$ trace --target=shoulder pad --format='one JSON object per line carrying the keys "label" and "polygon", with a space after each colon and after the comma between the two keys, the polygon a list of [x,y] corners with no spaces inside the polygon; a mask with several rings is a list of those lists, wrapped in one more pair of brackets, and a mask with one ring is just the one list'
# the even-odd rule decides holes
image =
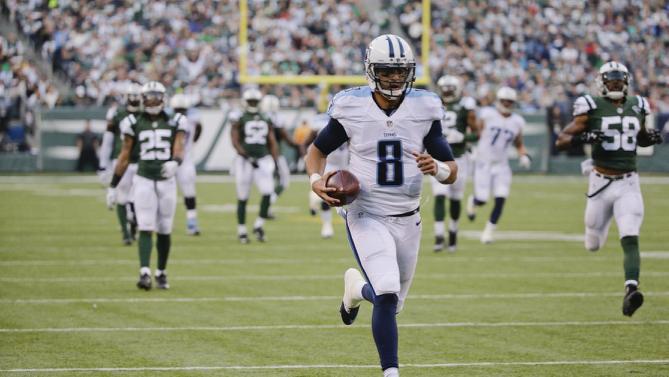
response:
{"label": "shoulder pad", "polygon": [[636,97],[637,101],[637,105],[638,107],[641,111],[640,113],[644,115],[649,115],[650,113],[650,107],[648,102],[646,98],[638,95]]}
{"label": "shoulder pad", "polygon": [[109,121],[113,120],[113,119],[116,115],[118,111],[118,107],[114,106],[114,107],[109,108],[106,114],[106,120]]}
{"label": "shoulder pad", "polygon": [[327,113],[332,118],[338,119],[346,115],[353,109],[360,106],[361,102],[360,99],[371,96],[371,89],[367,86],[356,87],[351,88],[338,92],[333,98],[329,105]]}
{"label": "shoulder pad", "polygon": [[133,128],[133,127],[137,122],[135,115],[131,114],[130,114],[124,118],[120,121],[119,128],[122,134],[134,135],[135,134]]}
{"label": "shoulder pad", "polygon": [[467,110],[471,111],[476,109],[476,101],[471,97],[463,97],[460,102],[461,106]]}
{"label": "shoulder pad", "polygon": [[575,101],[573,107],[573,116],[576,116],[586,114],[593,110],[597,108],[596,102],[594,100],[590,95],[583,95],[585,96],[578,97]]}
{"label": "shoulder pad", "polygon": [[407,94],[407,98],[413,101],[411,104],[415,114],[419,114],[421,118],[436,120],[441,120],[444,115],[444,107],[440,97],[433,92],[421,89],[413,89]]}

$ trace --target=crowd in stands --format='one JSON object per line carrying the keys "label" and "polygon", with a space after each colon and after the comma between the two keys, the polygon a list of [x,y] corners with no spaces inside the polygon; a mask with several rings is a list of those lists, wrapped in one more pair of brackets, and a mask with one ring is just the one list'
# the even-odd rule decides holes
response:
{"label": "crowd in stands", "polygon": [[[485,104],[490,102],[495,88],[503,84],[516,88],[520,95],[520,109],[529,112],[545,111],[557,106],[561,113],[570,113],[571,102],[575,96],[593,88],[595,73],[600,63],[612,59],[620,60],[632,70],[634,92],[649,96],[654,109],[669,109],[669,54],[662,53],[669,47],[669,6],[663,1],[594,1],[556,0],[534,1],[508,0],[484,1],[432,0],[430,68],[433,81],[446,72],[467,77],[465,93]],[[173,92],[182,91],[195,97],[205,106],[216,106],[226,99],[239,97],[239,11],[237,2],[213,0],[187,0],[175,2],[140,0],[131,2],[112,0],[5,0],[3,10],[58,72],[63,72],[75,90],[75,103],[105,105],[118,96],[128,81],[160,80]],[[422,1],[384,0],[380,14],[368,14],[360,1],[268,0],[249,1],[248,68],[250,75],[302,75],[321,74],[362,75],[365,47],[372,37],[391,30],[390,17],[395,18],[420,55]],[[315,87],[279,86],[274,88],[285,106],[314,105],[319,89]]]}

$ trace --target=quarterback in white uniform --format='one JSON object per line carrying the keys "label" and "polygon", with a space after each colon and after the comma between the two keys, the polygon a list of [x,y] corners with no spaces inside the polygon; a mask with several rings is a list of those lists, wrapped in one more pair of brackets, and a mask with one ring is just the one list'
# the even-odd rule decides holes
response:
{"label": "quarterback in white uniform", "polygon": [[339,201],[329,195],[337,189],[325,187],[325,182],[333,172],[325,174],[326,156],[348,141],[350,154],[349,170],[359,179],[361,188],[359,195],[346,212],[346,224],[350,246],[364,275],[352,268],[345,272],[345,292],[340,308],[341,320],[349,326],[355,320],[361,301],[366,300],[373,303],[372,330],[384,376],[399,376],[397,314],[401,311],[414,275],[421,235],[421,222],[419,207],[423,174],[434,175],[441,183],[453,183],[457,175],[457,167],[441,128],[443,110],[439,97],[429,91],[411,89],[415,76],[415,59],[409,44],[397,35],[382,35],[371,42],[367,50],[365,68],[369,86],[353,88],[340,92],[333,98],[328,111],[331,119],[309,148],[305,160],[313,191],[330,205],[339,205]]}
{"label": "quarterback in white uniform", "polygon": [[184,155],[183,161],[177,171],[177,180],[178,186],[184,198],[184,203],[186,208],[187,226],[187,235],[200,235],[200,230],[198,224],[196,204],[196,172],[195,163],[192,157],[192,150],[194,143],[198,140],[202,130],[202,126],[194,110],[189,110],[190,105],[189,100],[184,94],[175,94],[170,101],[170,105],[175,113],[179,113],[186,116],[188,126],[185,134]]}
{"label": "quarterback in white uniform", "polygon": [[489,198],[491,190],[495,201],[493,210],[481,236],[481,243],[492,243],[494,236],[494,232],[510,190],[512,174],[507,155],[508,149],[512,144],[516,147],[519,157],[520,167],[529,168],[531,163],[530,159],[523,142],[522,130],[525,125],[524,119],[511,111],[517,100],[516,91],[509,87],[502,87],[496,92],[496,106],[482,109],[479,115],[480,137],[478,144],[474,175],[474,195],[468,198],[467,207],[468,216],[472,221],[475,217],[475,207],[484,205]]}

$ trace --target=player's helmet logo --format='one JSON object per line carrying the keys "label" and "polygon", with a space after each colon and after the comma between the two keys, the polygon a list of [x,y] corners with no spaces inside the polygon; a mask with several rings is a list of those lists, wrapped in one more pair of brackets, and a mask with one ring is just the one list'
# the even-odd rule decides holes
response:
{"label": "player's helmet logo", "polygon": [[159,82],[155,81],[151,81],[142,86],[142,100],[144,107],[144,111],[152,115],[156,115],[160,113],[163,109],[165,105],[165,96],[166,90],[163,84]]}
{"label": "player's helmet logo", "polygon": [[366,52],[365,65],[366,77],[369,85],[372,90],[378,92],[389,100],[396,100],[402,97],[412,86],[415,79],[415,58],[412,50],[409,44],[399,36],[390,34],[386,34],[375,38],[369,45]]}
{"label": "player's helmet logo", "polygon": [[616,100],[623,98],[627,95],[630,79],[629,73],[625,65],[615,61],[609,61],[600,68],[596,81],[597,85],[602,96]]}
{"label": "player's helmet logo", "polygon": [[437,85],[441,92],[441,96],[444,103],[450,103],[454,102],[460,98],[462,92],[463,86],[461,81],[458,77],[449,75],[444,75],[437,81]]}
{"label": "player's helmet logo", "polygon": [[249,88],[244,91],[242,98],[244,104],[245,110],[251,113],[257,113],[259,110],[259,105],[262,99],[262,93],[258,89],[254,88]]}

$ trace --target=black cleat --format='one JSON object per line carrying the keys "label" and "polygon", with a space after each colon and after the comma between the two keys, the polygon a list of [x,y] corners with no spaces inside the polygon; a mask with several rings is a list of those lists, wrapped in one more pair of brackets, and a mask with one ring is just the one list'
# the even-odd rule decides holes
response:
{"label": "black cleat", "polygon": [[451,231],[449,231],[448,250],[450,252],[454,252],[456,251],[457,243],[457,232]]}
{"label": "black cleat", "polygon": [[340,312],[341,318],[344,324],[347,325],[352,325],[355,320],[357,316],[359,310],[359,306],[354,308],[351,308],[349,312],[346,311],[344,303],[342,301],[340,308]]}
{"label": "black cleat", "polygon": [[238,236],[239,242],[242,244],[248,244],[250,243],[250,239],[249,239],[247,234],[241,234],[239,235]]}
{"label": "black cleat", "polygon": [[266,242],[265,233],[262,227],[258,227],[253,229],[253,232],[259,242]]}
{"label": "black cleat", "polygon": [[139,280],[137,283],[137,288],[146,290],[147,291],[151,290],[152,285],[151,276],[148,274],[141,274]]}
{"label": "black cleat", "polygon": [[163,273],[163,274],[159,276],[155,276],[156,285],[158,289],[168,289],[169,287],[169,285],[167,279],[167,275]]}
{"label": "black cleat", "polygon": [[624,298],[623,302],[622,311],[625,316],[631,317],[635,312],[638,309],[642,306],[644,299],[643,294],[634,286],[631,285],[627,287],[627,292]]}
{"label": "black cleat", "polygon": [[123,242],[123,245],[128,246],[132,245],[133,239],[131,238],[124,238],[122,242]]}
{"label": "black cleat", "polygon": [[437,235],[435,238],[435,243],[433,249],[433,251],[437,252],[441,252],[443,250],[445,241],[444,237],[440,235]]}

